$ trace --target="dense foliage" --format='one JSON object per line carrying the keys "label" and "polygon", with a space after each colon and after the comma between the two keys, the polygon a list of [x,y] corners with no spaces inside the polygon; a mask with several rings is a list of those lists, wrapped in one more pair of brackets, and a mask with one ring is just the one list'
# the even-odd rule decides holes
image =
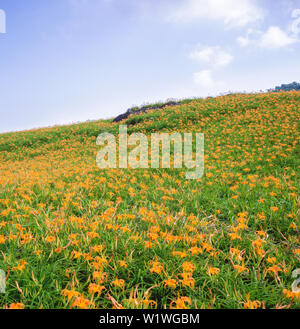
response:
{"label": "dense foliage", "polygon": [[276,86],[273,91],[272,89],[271,91],[279,92],[282,91],[293,91],[291,90],[299,91],[300,89],[300,83],[294,82],[293,83],[287,84],[283,84],[280,86]]}

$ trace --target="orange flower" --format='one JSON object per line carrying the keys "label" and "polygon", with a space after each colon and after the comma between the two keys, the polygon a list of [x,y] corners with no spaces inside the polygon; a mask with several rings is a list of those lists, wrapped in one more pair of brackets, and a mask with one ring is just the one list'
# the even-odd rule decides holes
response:
{"label": "orange flower", "polygon": [[195,269],[196,268],[195,264],[194,264],[190,262],[183,262],[182,267],[184,272],[193,272]]}
{"label": "orange flower", "polygon": [[17,266],[12,268],[12,271],[23,271],[21,270],[25,269],[25,265],[28,264],[26,261],[20,260],[22,261],[18,261],[18,265]]}
{"label": "orange flower", "polygon": [[171,302],[170,307],[172,309],[187,309],[191,304],[191,299],[188,297],[180,297],[178,293],[178,298],[175,300]]}
{"label": "orange flower", "polygon": [[164,280],[163,283],[165,288],[168,287],[173,288],[171,289],[175,289],[177,286],[177,281],[174,279],[166,279],[168,280]]}
{"label": "orange flower", "polygon": [[151,275],[154,272],[158,274],[162,273],[160,272],[163,271],[163,265],[161,263],[157,262],[153,262],[152,264],[152,268],[150,270]]}
{"label": "orange flower", "polygon": [[172,254],[172,256],[178,256],[182,258],[187,257],[187,254],[185,252],[177,251],[173,251]]}
{"label": "orange flower", "polygon": [[118,287],[122,288],[124,285],[125,281],[122,279],[116,279],[110,284],[112,284],[116,287]]}
{"label": "orange flower", "polygon": [[106,281],[107,275],[107,273],[104,273],[100,271],[94,271],[93,274],[93,279],[97,281],[98,283]]}
{"label": "orange flower", "polygon": [[70,308],[76,307],[82,309],[86,309],[93,305],[93,303],[89,300],[81,296],[77,297],[76,297],[74,301],[71,305]]}
{"label": "orange flower", "polygon": [[80,293],[72,289],[72,290],[71,290],[66,289],[62,290],[61,294],[67,297],[68,299],[69,302],[71,299],[75,297],[79,297],[80,295]]}
{"label": "orange flower", "polygon": [[6,239],[3,235],[0,235],[0,244],[4,244]]}
{"label": "orange flower", "polygon": [[211,276],[212,275],[218,275],[220,271],[220,269],[216,267],[212,267],[210,265],[206,273]]}
{"label": "orange flower", "polygon": [[250,298],[250,292],[247,296],[247,302],[245,302],[243,303],[244,307],[244,309],[256,309],[261,307],[262,305],[262,303],[261,302],[257,300],[251,301]]}
{"label": "orange flower", "polygon": [[188,287],[193,288],[195,283],[195,279],[192,277],[192,273],[188,273],[184,272],[185,273],[180,273],[180,275],[181,275],[183,279],[181,280],[180,281],[183,287]]}
{"label": "orange flower", "polygon": [[290,291],[286,289],[283,290],[283,294],[284,294],[286,298],[289,298],[291,299],[298,298],[296,299],[300,298],[300,291],[294,292],[295,291]]}
{"label": "orange flower", "polygon": [[188,250],[192,253],[192,255],[202,254],[203,252],[201,248],[196,247],[192,247]]}
{"label": "orange flower", "polygon": [[24,309],[25,307],[26,306],[22,303],[11,303],[9,307],[9,309]]}
{"label": "orange flower", "polygon": [[121,267],[127,268],[128,265],[127,265],[126,261],[122,260],[119,261]]}
{"label": "orange flower", "polygon": [[277,273],[283,270],[279,267],[279,266],[275,265],[270,267],[267,269],[267,272],[271,272],[276,276],[279,274]]}
{"label": "orange flower", "polygon": [[276,257],[268,257],[266,260],[268,263],[273,264],[276,262]]}
{"label": "orange flower", "polygon": [[46,242],[51,243],[55,242],[56,240],[55,236],[48,236],[45,240]]}
{"label": "orange flower", "polygon": [[105,287],[94,283],[90,283],[88,290],[90,292],[88,293],[95,294],[97,293],[99,296],[102,292],[102,290],[106,289]]}
{"label": "orange flower", "polygon": [[144,244],[145,248],[152,248],[153,247],[153,243],[149,241],[144,241]]}
{"label": "orange flower", "polygon": [[234,268],[238,271],[238,275],[239,274],[245,271],[248,273],[249,273],[249,271],[243,264],[242,266],[238,265],[234,265]]}
{"label": "orange flower", "polygon": [[233,233],[228,233],[229,237],[230,235],[231,240],[236,240],[237,239],[241,240],[241,236],[237,235],[239,234]]}

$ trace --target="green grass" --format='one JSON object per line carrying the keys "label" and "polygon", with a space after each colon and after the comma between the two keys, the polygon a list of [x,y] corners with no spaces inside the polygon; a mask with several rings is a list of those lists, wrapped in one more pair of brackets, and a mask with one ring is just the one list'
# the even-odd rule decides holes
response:
{"label": "green grass", "polygon": [[[299,298],[291,292],[292,271],[299,268],[299,124],[300,92],[245,95],[236,94],[215,98],[188,100],[179,105],[132,116],[120,123],[128,125],[128,133],[142,132],[150,136],[154,132],[203,132],[205,136],[205,175],[200,180],[185,180],[185,169],[125,169],[100,170],[96,165],[96,138],[102,131],[118,134],[119,124],[106,120],[0,135],[0,268],[7,273],[6,294],[0,294],[0,307],[18,306],[11,303],[22,303],[27,308],[59,308],[80,307],[110,308],[114,307],[137,308],[147,307],[232,308],[256,307],[267,308],[299,308]],[[101,290],[100,294],[92,294],[91,285]],[[123,280],[120,287],[116,286],[116,279]],[[65,293],[75,294],[69,301]],[[244,269],[240,274],[237,265]],[[188,280],[183,281],[183,272]]]}

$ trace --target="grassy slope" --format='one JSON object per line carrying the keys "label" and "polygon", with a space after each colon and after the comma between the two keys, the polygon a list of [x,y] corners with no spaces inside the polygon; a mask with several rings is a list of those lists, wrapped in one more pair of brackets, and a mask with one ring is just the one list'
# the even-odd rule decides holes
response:
{"label": "grassy slope", "polygon": [[0,135],[0,268],[8,274],[6,295],[0,294],[0,307],[9,307],[12,303],[21,302],[28,308],[105,307],[176,307],[230,308],[253,307],[299,307],[299,300],[291,294],[292,271],[299,267],[299,223],[297,216],[299,201],[299,126],[300,92],[250,95],[232,95],[204,100],[194,100],[182,105],[131,117],[122,123],[129,125],[129,133],[135,132],[190,131],[205,133],[205,176],[199,181],[186,181],[183,170],[99,170],[94,162],[98,148],[95,143],[98,134],[104,131],[116,133],[119,126],[109,120]]}

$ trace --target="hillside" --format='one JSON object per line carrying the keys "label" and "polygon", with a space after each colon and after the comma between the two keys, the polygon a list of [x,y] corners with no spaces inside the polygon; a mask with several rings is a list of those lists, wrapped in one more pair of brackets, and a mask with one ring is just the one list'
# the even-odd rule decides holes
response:
{"label": "hillside", "polygon": [[[118,123],[107,120],[0,135],[0,267],[7,275],[6,294],[0,294],[0,307],[51,308],[224,308],[299,308],[299,293],[292,292],[292,272],[300,267],[299,224],[299,172],[300,165],[299,130],[300,91],[244,95],[236,94],[214,98],[191,100],[179,105],[166,107],[132,115]],[[117,134],[120,123],[128,125],[128,133],[141,132],[149,135],[153,132],[201,132],[205,134],[205,175],[199,180],[186,180],[183,169],[118,169],[100,170],[96,165],[96,155],[99,150],[95,140],[102,131]]]}

